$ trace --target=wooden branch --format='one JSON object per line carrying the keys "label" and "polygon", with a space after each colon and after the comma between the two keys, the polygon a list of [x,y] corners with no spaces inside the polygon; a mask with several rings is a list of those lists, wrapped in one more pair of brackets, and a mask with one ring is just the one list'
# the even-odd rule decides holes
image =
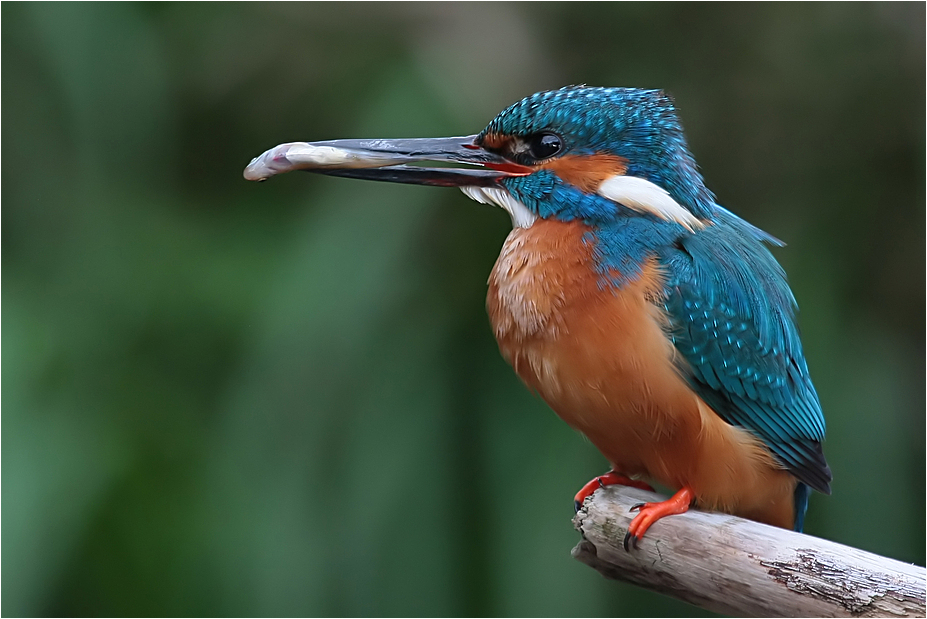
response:
{"label": "wooden branch", "polygon": [[729,515],[692,510],[682,515],[667,517],[655,524],[629,553],[621,546],[631,518],[630,508],[638,502],[664,500],[656,494],[623,486],[611,486],[597,491],[574,517],[574,525],[584,537],[571,554],[611,579],[632,583],[713,611],[736,616],[791,617],[892,617],[925,616],[925,569],[829,541],[756,523]]}

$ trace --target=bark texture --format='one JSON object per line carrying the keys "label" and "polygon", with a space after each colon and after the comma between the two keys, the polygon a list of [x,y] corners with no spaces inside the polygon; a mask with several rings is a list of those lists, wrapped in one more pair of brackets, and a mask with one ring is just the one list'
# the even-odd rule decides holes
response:
{"label": "bark texture", "polygon": [[607,577],[639,585],[713,611],[736,616],[797,617],[925,617],[926,569],[818,538],[749,521],[729,515],[691,510],[685,514],[665,518],[656,523],[629,553],[623,549],[623,540],[633,514],[629,509],[639,502],[664,500],[656,494],[622,486],[611,486],[597,491],[574,517],[574,525],[584,537],[571,554]]}

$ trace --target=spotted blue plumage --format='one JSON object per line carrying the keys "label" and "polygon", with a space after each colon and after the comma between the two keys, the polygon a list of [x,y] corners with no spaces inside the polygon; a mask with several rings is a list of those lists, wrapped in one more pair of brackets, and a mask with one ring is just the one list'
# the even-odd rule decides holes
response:
{"label": "spotted blue plumage", "polygon": [[672,322],[672,341],[685,360],[684,369],[697,393],[726,421],[752,430],[799,480],[820,492],[830,493],[831,474],[820,447],[826,431],[823,413],[805,361],[794,316],[795,303],[781,267],[761,243],[754,228],[727,211],[719,210],[717,223],[695,234],[686,236],[659,254],[667,274],[664,306]]}
{"label": "spotted blue plumage", "polygon": [[699,217],[710,216],[714,208],[714,197],[701,180],[695,161],[687,149],[683,131],[671,99],[659,90],[575,86],[534,94],[510,106],[495,117],[477,139],[492,134],[523,136],[552,130],[564,141],[560,156],[607,152],[621,156],[628,162],[628,175],[644,178],[662,187]]}
{"label": "spotted blue plumage", "polygon": [[660,91],[619,88],[571,87],[532,95],[501,112],[481,134],[525,136],[550,130],[560,136],[564,145],[560,155],[617,154],[627,162],[626,174],[648,180],[668,191],[675,201],[706,223],[696,232],[651,213],[636,212],[595,193],[586,193],[546,171],[501,181],[508,191],[539,217],[588,223],[603,286],[621,286],[640,275],[644,262],[655,257],[666,279],[662,301],[672,327],[669,336],[679,353],[679,368],[702,399],[724,420],[753,432],[800,482],[795,493],[795,529],[801,530],[808,501],[808,487],[829,494],[832,476],[821,449],[826,427],[818,398],[809,376],[795,320],[796,305],[784,273],[764,244],[778,241],[718,205],[704,183],[689,150],[672,101]]}

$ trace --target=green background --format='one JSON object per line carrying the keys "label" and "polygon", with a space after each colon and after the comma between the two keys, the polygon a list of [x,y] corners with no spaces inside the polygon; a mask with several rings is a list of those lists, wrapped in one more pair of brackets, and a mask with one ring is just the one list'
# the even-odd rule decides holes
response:
{"label": "green background", "polygon": [[280,142],[351,137],[445,136],[478,132],[500,109],[535,91],[576,83],[664,88],[674,96],[702,171],[722,204],[789,243],[777,252],[800,303],[804,345],[828,421],[827,455],[835,474],[833,497],[812,496],[808,533],[922,565],[925,558],[925,156],[925,8],[923,4],[645,4],[4,4],[2,8],[2,614],[11,615],[689,615],[700,610],[608,580],[572,559],[572,494],[607,463],[522,385],[497,352],[484,310],[485,280],[511,224],[505,212],[472,202],[456,191],[291,174],[264,184],[244,182],[240,173],[251,157]]}

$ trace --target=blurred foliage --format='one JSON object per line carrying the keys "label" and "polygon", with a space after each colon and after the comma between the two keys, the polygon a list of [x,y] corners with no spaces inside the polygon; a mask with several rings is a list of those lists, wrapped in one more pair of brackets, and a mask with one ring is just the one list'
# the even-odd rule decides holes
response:
{"label": "blurred foliage", "polygon": [[778,252],[799,298],[805,346],[829,423],[826,451],[835,475],[833,497],[813,496],[807,530],[813,534],[922,565],[925,559],[924,220],[925,5],[921,4],[230,4],[3,4],[2,405],[3,615],[691,615],[697,609],[604,579],[568,556],[577,536],[570,525],[573,492],[607,463],[523,387],[497,353],[483,309],[486,277],[509,227],[508,216],[449,190],[373,184],[294,174],[260,185],[241,180],[248,159],[278,142],[306,139],[459,135],[478,131],[503,107],[534,91],[574,83],[664,88],[674,95],[706,179],[722,203],[790,244]]}

